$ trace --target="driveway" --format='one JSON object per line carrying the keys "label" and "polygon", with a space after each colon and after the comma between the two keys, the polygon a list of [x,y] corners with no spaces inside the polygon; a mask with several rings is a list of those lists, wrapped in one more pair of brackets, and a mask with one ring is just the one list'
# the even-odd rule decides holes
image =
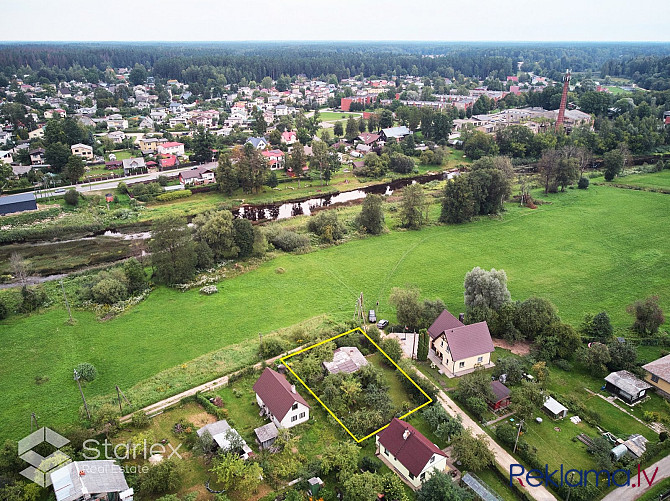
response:
{"label": "driveway", "polygon": [[658,470],[651,486],[649,486],[648,482],[644,475],[641,475],[641,485],[637,485],[637,475],[631,475],[631,485],[629,486],[616,488],[601,500],[603,501],[633,501],[641,496],[652,487],[659,483],[664,479],[670,477],[670,456],[666,456],[646,469],[647,479],[651,480],[657,467]]}

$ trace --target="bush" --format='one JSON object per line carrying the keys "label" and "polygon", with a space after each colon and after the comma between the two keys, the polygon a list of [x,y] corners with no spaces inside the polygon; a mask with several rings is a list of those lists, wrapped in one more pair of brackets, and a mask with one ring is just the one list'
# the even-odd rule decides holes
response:
{"label": "bush", "polygon": [[159,176],[157,179],[158,183],[163,187],[167,186],[169,181],[166,175],[159,175]]}
{"label": "bush", "polygon": [[126,286],[119,281],[113,278],[106,278],[101,280],[91,288],[91,296],[94,302],[101,304],[114,304],[126,298],[128,293]]}
{"label": "bush", "polygon": [[117,191],[121,194],[129,194],[129,192],[127,184],[124,182],[122,181],[118,183],[117,187]]}
{"label": "bush", "polygon": [[183,198],[191,197],[192,193],[190,190],[182,190],[178,191],[173,191],[161,194],[155,197],[157,201],[171,201]]}
{"label": "bush", "polygon": [[97,376],[97,369],[92,364],[85,362],[78,364],[74,369],[77,373],[80,379],[89,382],[93,381]]}
{"label": "bush", "polygon": [[78,204],[79,198],[79,192],[74,189],[70,189],[65,193],[64,197],[65,201],[68,205],[75,206]]}
{"label": "bush", "polygon": [[332,243],[343,238],[346,232],[346,228],[344,226],[338,219],[337,213],[331,210],[329,211],[322,211],[310,218],[307,224],[307,229],[321,238],[322,241],[326,243]]}
{"label": "bush", "polygon": [[48,298],[41,288],[29,288],[24,285],[21,290],[21,302],[18,309],[20,313],[30,313],[38,309],[46,303]]}
{"label": "bush", "polygon": [[259,355],[264,359],[270,358],[281,354],[284,350],[284,346],[280,339],[276,337],[271,337],[263,340],[259,347]]}
{"label": "bush", "polygon": [[590,181],[587,177],[580,177],[578,183],[578,188],[581,189],[586,189],[589,187]]}
{"label": "bush", "polygon": [[293,231],[280,228],[271,228],[265,233],[268,240],[274,247],[287,252],[295,251],[295,250],[309,246],[309,239],[306,235],[301,235]]}
{"label": "bush", "polygon": [[512,424],[508,422],[504,422],[497,426],[495,431],[496,437],[500,439],[500,441],[509,446],[513,445],[516,440],[517,432],[517,428]]}
{"label": "bush", "polygon": [[4,301],[0,300],[0,321],[8,317],[9,311]]}
{"label": "bush", "polygon": [[138,411],[132,414],[132,427],[140,429],[146,428],[150,425],[150,420],[146,413],[142,411]]}

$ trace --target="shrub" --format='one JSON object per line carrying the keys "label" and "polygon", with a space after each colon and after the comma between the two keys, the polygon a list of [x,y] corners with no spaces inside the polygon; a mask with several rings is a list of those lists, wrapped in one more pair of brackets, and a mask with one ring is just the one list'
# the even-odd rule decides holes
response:
{"label": "shrub", "polygon": [[161,194],[155,197],[157,201],[171,201],[184,198],[190,197],[193,193],[189,190],[182,190],[178,191],[173,191]]}
{"label": "shrub", "polygon": [[0,320],[6,319],[9,313],[8,308],[5,303],[4,301],[0,300]]}
{"label": "shrub", "polygon": [[91,364],[86,362],[82,362],[77,365],[74,370],[76,371],[80,379],[89,382],[93,381],[97,376],[97,369]]}
{"label": "shrub", "polygon": [[138,411],[132,414],[132,427],[142,429],[148,427],[150,423],[150,420],[146,413],[142,411]]}
{"label": "shrub", "polygon": [[117,191],[121,194],[128,194],[129,192],[127,184],[124,182],[122,181],[118,183],[117,187]]}
{"label": "shrub", "polygon": [[36,310],[45,304],[48,298],[41,288],[29,288],[24,285],[21,290],[21,302],[18,310],[22,313],[30,313]]}
{"label": "shrub", "polygon": [[128,293],[126,286],[119,281],[113,278],[106,278],[101,280],[91,288],[91,296],[94,302],[101,304],[113,304],[125,299]]}
{"label": "shrub", "polygon": [[79,192],[74,189],[70,189],[65,193],[64,197],[65,201],[68,205],[75,206],[78,204],[79,198]]}
{"label": "shrub", "polygon": [[306,235],[301,235],[295,232],[281,228],[271,228],[265,233],[268,240],[274,247],[287,252],[295,251],[295,250],[309,246],[309,239]]}
{"label": "shrub", "polygon": [[334,211],[323,211],[310,218],[307,224],[307,229],[321,238],[323,242],[330,243],[342,239],[347,229],[344,226],[338,219],[337,213]]}
{"label": "shrub", "polygon": [[272,337],[263,340],[259,347],[259,355],[264,359],[270,358],[276,356],[280,354],[284,351],[284,346],[280,339],[276,337]]}
{"label": "shrub", "polygon": [[158,183],[163,187],[167,186],[169,181],[166,175],[159,175],[159,176],[157,179]]}
{"label": "shrub", "polygon": [[495,431],[496,437],[500,439],[504,444],[509,446],[513,444],[516,440],[517,432],[517,428],[512,424],[508,422],[504,422],[497,426]]}
{"label": "shrub", "polygon": [[587,177],[580,177],[578,183],[578,188],[581,189],[586,189],[589,187],[590,181]]}

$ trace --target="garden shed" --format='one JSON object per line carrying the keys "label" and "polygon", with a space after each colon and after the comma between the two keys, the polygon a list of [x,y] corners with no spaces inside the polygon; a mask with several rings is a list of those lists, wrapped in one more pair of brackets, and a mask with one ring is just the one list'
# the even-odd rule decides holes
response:
{"label": "garden shed", "polygon": [[552,397],[548,397],[545,401],[543,406],[543,410],[550,416],[555,419],[561,419],[567,416],[568,409]]}

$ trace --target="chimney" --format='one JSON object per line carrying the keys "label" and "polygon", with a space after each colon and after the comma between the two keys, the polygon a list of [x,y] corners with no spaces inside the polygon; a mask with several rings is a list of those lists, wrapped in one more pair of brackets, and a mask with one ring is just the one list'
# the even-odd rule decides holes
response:
{"label": "chimney", "polygon": [[296,394],[296,389],[295,385],[291,385],[291,392],[294,394]]}
{"label": "chimney", "polygon": [[407,440],[408,436],[409,438],[410,433],[411,432],[407,429],[406,429],[403,434],[403,440]]}
{"label": "chimney", "polygon": [[459,320],[462,324],[464,320],[464,313],[459,313]]}

